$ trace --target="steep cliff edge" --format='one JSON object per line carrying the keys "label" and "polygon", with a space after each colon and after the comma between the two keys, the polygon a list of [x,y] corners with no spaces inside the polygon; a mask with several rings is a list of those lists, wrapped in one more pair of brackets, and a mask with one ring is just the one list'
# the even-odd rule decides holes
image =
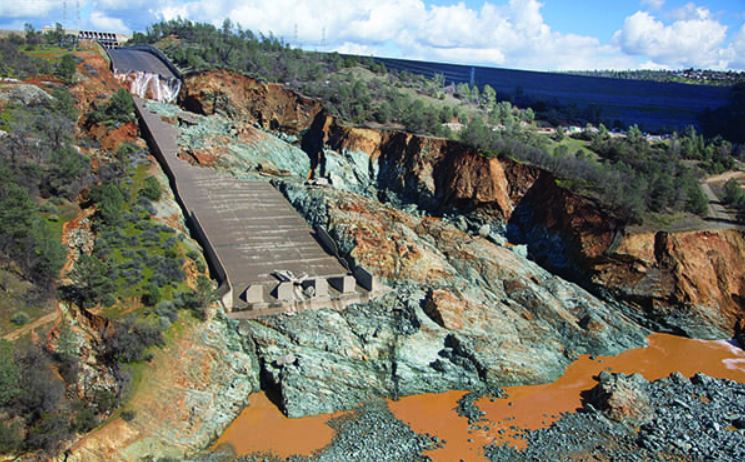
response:
{"label": "steep cliff edge", "polygon": [[745,232],[735,229],[719,229],[715,230],[690,231],[669,233],[665,232],[630,234],[623,237],[617,246],[592,262],[595,282],[610,290],[620,298],[643,310],[650,318],[664,326],[675,328],[689,335],[704,337],[721,337],[723,333],[731,334],[738,319],[745,318]]}
{"label": "steep cliff edge", "polygon": [[282,85],[274,83],[265,83],[225,70],[212,70],[187,76],[179,96],[179,103],[187,109],[198,114],[208,115],[219,113],[235,119],[241,119],[257,124],[266,129],[277,130],[294,135],[308,126],[323,107],[320,102],[284,89]]}
{"label": "steep cliff edge", "polygon": [[224,112],[238,114],[255,124],[302,136],[300,144],[310,158],[314,176],[328,178],[334,187],[399,205],[412,204],[432,215],[465,215],[476,218],[477,222],[496,224],[511,242],[528,246],[530,257],[548,269],[610,299],[619,300],[635,308],[643,322],[654,328],[707,337],[721,337],[731,334],[735,320],[745,315],[742,286],[745,254],[742,231],[727,229],[666,233],[638,233],[629,231],[625,223],[607,211],[595,200],[575,193],[561,186],[551,174],[541,169],[507,159],[489,158],[458,142],[396,131],[346,126],[324,111],[320,104],[277,85],[268,85],[224,71],[213,71],[188,78],[181,99],[187,107],[193,107],[204,113],[211,113],[222,107]]}

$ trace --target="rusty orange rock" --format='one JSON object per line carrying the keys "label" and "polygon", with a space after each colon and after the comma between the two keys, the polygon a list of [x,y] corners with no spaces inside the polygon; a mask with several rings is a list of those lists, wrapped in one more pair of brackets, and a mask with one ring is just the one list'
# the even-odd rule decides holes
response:
{"label": "rusty orange rock", "polygon": [[206,115],[222,113],[233,118],[246,120],[251,123],[255,123],[266,129],[279,130],[283,132],[295,134],[309,126],[315,117],[322,109],[321,103],[284,88],[281,84],[271,83],[264,83],[237,73],[225,70],[212,70],[191,75],[186,78],[179,99],[182,105],[189,110]]}

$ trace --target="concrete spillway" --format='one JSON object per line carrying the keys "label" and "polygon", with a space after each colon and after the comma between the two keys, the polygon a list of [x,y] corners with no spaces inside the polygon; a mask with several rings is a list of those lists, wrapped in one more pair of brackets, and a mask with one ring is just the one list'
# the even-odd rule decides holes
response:
{"label": "concrete spillway", "polygon": [[107,50],[115,77],[128,87],[131,93],[140,97],[166,102],[175,102],[181,87],[180,73],[159,51],[150,47],[138,47],[115,49],[117,48]]}
{"label": "concrete spillway", "polygon": [[[178,128],[147,108],[146,100],[135,96],[135,103],[144,135],[169,178],[176,197],[184,211],[192,231],[203,246],[213,274],[221,283],[220,293],[222,302],[235,318],[251,318],[263,315],[319,307],[341,307],[366,300],[384,290],[364,268],[355,268],[354,277],[341,261],[326,250],[335,246],[323,229],[313,230],[278,190],[268,182],[237,179],[210,169],[192,165],[179,157]],[[108,50],[116,75],[156,75],[168,82],[181,81],[178,71],[160,52],[152,49],[125,48]],[[137,95],[137,86],[132,85],[129,90]]]}
{"label": "concrete spillway", "polygon": [[[178,129],[147,108],[145,100],[134,98],[143,129],[154,153],[167,172],[175,193],[189,220],[193,231],[202,243],[214,274],[221,282],[221,299],[235,318],[250,318],[266,314],[321,307],[339,307],[366,300],[383,289],[359,267],[354,278],[336,257],[329,254],[319,242],[318,230],[311,229],[280,192],[268,182],[237,179],[217,172],[211,169],[194,166],[179,157]],[[307,275],[307,280],[300,282],[283,282],[274,274],[278,270]],[[311,297],[304,291],[309,285],[314,288]]]}
{"label": "concrete spillway", "polygon": [[116,73],[143,72],[158,75],[165,79],[180,78],[177,71],[172,64],[167,62],[153,50],[146,48],[133,47],[131,48],[108,49],[107,52],[111,60],[112,69]]}

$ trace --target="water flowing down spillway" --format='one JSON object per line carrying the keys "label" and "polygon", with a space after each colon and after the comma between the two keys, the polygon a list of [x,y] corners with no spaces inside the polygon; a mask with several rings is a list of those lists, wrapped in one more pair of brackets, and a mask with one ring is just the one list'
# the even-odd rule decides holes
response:
{"label": "water flowing down spillway", "polygon": [[143,72],[141,71],[135,71],[124,74],[118,73],[114,76],[129,88],[130,93],[139,97],[166,103],[171,103],[175,102],[181,87],[181,81],[176,78],[166,79],[157,74]]}

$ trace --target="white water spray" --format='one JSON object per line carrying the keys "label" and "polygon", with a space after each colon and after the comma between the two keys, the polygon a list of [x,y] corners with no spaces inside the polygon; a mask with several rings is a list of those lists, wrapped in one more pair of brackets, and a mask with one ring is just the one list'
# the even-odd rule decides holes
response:
{"label": "white water spray", "polygon": [[148,73],[140,71],[135,71],[125,74],[116,74],[115,77],[124,84],[128,86],[130,93],[140,97],[155,100],[161,102],[171,103],[175,102],[181,87],[181,83],[179,79],[174,78],[168,79],[164,79],[157,74]]}

